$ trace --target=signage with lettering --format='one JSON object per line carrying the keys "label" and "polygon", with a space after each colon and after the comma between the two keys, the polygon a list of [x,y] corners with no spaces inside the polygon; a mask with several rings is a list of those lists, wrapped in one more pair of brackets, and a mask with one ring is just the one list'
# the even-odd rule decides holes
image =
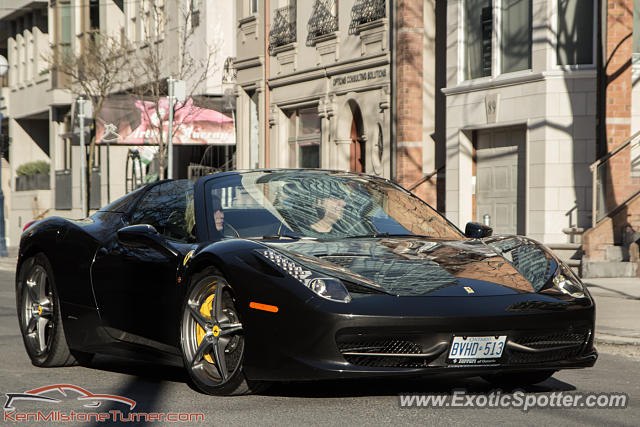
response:
{"label": "signage with lettering", "polygon": [[332,81],[334,87],[337,87],[349,84],[386,78],[388,74],[386,68],[379,68],[381,69],[369,70],[365,70],[339,76],[335,76]]}

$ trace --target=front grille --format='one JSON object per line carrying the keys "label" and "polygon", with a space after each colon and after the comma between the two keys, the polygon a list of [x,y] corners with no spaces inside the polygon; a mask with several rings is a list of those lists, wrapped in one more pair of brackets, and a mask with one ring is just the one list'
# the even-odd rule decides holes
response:
{"label": "front grille", "polygon": [[422,353],[422,347],[418,344],[408,341],[390,339],[388,340],[357,341],[339,342],[338,345],[339,350],[343,353],[349,352],[370,353],[404,354],[417,354]]}
{"label": "front grille", "polygon": [[351,364],[364,367],[387,368],[423,368],[427,366],[427,362],[425,359],[406,357],[396,357],[374,356],[350,355],[344,355],[345,359]]}
{"label": "front grille", "polygon": [[556,347],[567,347],[562,349],[545,351],[536,353],[529,353],[510,348],[508,352],[508,363],[515,364],[541,363],[561,360],[571,358],[580,354],[583,346],[589,338],[590,331],[586,328],[581,330],[572,330],[564,332],[555,332],[547,334],[539,334],[523,335],[510,340],[516,343],[535,349],[552,349]]}
{"label": "front grille", "polygon": [[[422,346],[416,343],[410,341],[393,339],[378,340],[346,341],[338,342],[338,347],[347,362],[356,365],[366,367],[421,368],[426,366],[427,360],[419,357],[401,357],[402,354],[422,354]],[[371,355],[365,354],[352,355],[344,353],[371,353]]]}

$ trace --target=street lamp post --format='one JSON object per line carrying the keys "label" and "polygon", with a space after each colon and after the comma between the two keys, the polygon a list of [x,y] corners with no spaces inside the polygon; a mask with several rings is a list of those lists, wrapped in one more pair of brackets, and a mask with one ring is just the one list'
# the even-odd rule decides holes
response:
{"label": "street lamp post", "polygon": [[[4,203],[4,194],[2,188],[2,159],[5,147],[5,140],[0,140],[0,257],[7,257],[8,255],[6,244],[5,236]],[[2,77],[8,72],[8,61],[4,56],[0,55],[0,77]],[[2,122],[3,116],[0,111],[0,138],[2,138]],[[2,100],[2,85],[0,82],[0,100]]]}
{"label": "street lamp post", "polygon": [[175,101],[184,102],[186,98],[186,85],[184,80],[177,80],[170,76],[167,80],[168,86],[169,117],[167,144],[167,168],[168,170],[167,179],[173,179],[173,128]]}
{"label": "street lamp post", "polygon": [[84,128],[85,113],[84,111],[85,101],[82,97],[77,100],[78,106],[78,113],[80,133],[79,137],[80,139],[80,184],[81,198],[82,218],[86,218],[88,215],[86,196],[86,156]]}
{"label": "street lamp post", "polygon": [[80,175],[81,191],[82,217],[84,218],[88,217],[88,209],[89,201],[87,198],[87,172],[86,168],[87,156],[85,142],[85,117],[91,117],[93,113],[92,108],[91,100],[87,99],[81,96],[77,99],[79,125],[80,135],[79,133],[80,145]]}
{"label": "street lamp post", "polygon": [[[167,168],[168,172],[167,177],[169,179],[173,179],[173,129],[174,109],[173,105],[174,99],[174,84],[176,80],[171,77],[167,79],[168,84],[169,120],[168,130],[167,151],[167,156],[168,162]],[[162,129],[159,130],[162,132]]]}

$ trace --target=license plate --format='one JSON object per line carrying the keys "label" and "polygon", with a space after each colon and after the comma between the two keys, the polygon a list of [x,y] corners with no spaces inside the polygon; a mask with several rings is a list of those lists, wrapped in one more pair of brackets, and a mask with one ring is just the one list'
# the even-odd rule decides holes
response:
{"label": "license plate", "polygon": [[454,336],[449,354],[449,359],[496,359],[501,357],[503,351],[507,336],[469,336],[465,337],[461,336]]}

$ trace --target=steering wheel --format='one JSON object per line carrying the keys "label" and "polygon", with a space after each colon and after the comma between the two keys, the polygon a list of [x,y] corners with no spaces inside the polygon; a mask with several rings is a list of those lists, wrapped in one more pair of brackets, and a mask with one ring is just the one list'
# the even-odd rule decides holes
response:
{"label": "steering wheel", "polygon": [[[224,223],[224,227],[228,226],[236,235],[236,237],[240,238],[240,234],[239,233],[236,229],[236,228],[231,225],[228,221],[225,221]],[[224,233],[224,228],[223,231]]]}

